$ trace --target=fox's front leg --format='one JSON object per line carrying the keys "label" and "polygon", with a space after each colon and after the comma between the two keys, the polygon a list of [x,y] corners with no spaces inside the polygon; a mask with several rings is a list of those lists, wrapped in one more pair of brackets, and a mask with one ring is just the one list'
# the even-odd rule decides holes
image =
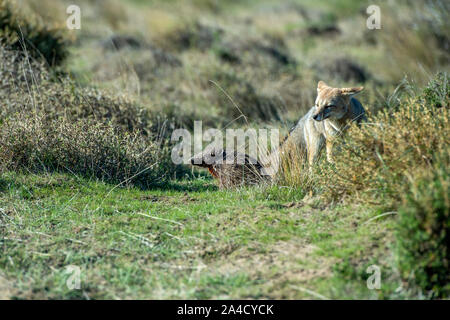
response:
{"label": "fox's front leg", "polygon": [[310,170],[317,159],[323,145],[323,137],[319,137],[315,136],[317,137],[310,137],[308,140],[307,148],[309,167],[310,165]]}
{"label": "fox's front leg", "polygon": [[334,163],[334,161],[332,152],[334,141],[331,139],[326,139],[326,145],[327,161],[330,163]]}

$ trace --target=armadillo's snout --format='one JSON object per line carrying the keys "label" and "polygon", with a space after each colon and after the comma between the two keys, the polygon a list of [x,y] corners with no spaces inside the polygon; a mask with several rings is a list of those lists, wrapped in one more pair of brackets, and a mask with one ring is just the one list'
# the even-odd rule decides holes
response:
{"label": "armadillo's snout", "polygon": [[198,166],[202,166],[204,165],[203,158],[201,157],[195,156],[190,159],[190,161],[191,165]]}

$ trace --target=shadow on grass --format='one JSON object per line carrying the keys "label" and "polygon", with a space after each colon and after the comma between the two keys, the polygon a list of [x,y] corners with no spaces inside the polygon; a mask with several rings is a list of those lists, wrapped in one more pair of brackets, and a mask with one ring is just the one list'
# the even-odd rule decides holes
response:
{"label": "shadow on grass", "polygon": [[14,188],[19,188],[23,186],[24,185],[13,178],[2,176],[0,178],[0,193],[3,193],[8,191],[9,189]]}
{"label": "shadow on grass", "polygon": [[[145,183],[143,184],[138,182],[136,183],[131,183],[127,185],[124,185],[124,187],[130,187],[138,189],[142,191],[157,190],[166,191],[189,192],[193,192],[216,191],[219,189],[217,185],[214,180],[209,173],[203,171],[197,171],[195,175],[192,173],[185,170],[180,172],[184,175],[180,175],[179,178],[166,179],[162,181],[155,182],[147,184]],[[103,180],[104,183],[113,184],[116,182],[112,181]]]}
{"label": "shadow on grass", "polygon": [[[75,184],[83,184],[93,182],[99,182],[120,188],[134,188],[143,191],[157,190],[166,191],[189,192],[194,192],[217,191],[218,188],[214,180],[206,174],[201,173],[197,176],[191,175],[186,175],[179,179],[167,180],[160,182],[146,184],[136,183],[120,184],[120,182],[101,179],[91,176],[76,175],[63,172],[54,171],[45,175],[46,179],[42,180],[42,176],[38,173],[10,172],[0,176],[0,192],[6,192],[10,189],[21,189],[59,187],[69,186]],[[51,176],[51,181],[47,180]],[[31,179],[25,178],[23,177],[30,177]]]}
{"label": "shadow on grass", "polygon": [[5,192],[12,181],[12,180],[1,178],[0,179],[0,192]]}
{"label": "shadow on grass", "polygon": [[174,180],[164,184],[150,188],[142,189],[145,190],[154,190],[156,189],[165,191],[172,190],[170,191],[189,192],[198,192],[213,191],[217,191],[218,187],[215,185],[213,180],[186,180],[178,181]]}

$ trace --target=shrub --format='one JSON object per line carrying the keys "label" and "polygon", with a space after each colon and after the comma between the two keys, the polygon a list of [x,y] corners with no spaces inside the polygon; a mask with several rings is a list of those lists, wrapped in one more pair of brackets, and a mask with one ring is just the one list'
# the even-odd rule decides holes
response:
{"label": "shrub", "polygon": [[397,261],[402,276],[410,286],[416,286],[432,297],[450,297],[450,291],[450,188],[449,155],[448,151],[444,160],[440,159],[436,169],[413,181],[410,189],[404,199],[398,213],[399,214],[396,234],[397,244]]}
{"label": "shrub", "polygon": [[449,107],[448,103],[450,100],[450,91],[448,88],[449,84],[448,79],[448,75],[445,73],[439,73],[429,84],[423,91],[422,95],[424,100],[426,104],[438,108],[445,107]]}
{"label": "shrub", "polygon": [[7,170],[46,171],[61,171],[95,177],[99,179],[116,183],[130,183],[143,187],[149,187],[166,180],[181,169],[174,166],[170,158],[169,147],[165,134],[161,129],[165,124],[147,110],[125,96],[115,95],[98,89],[78,87],[71,79],[62,78],[54,79],[39,61],[30,59],[22,52],[11,51],[0,47],[0,77],[0,93],[2,97],[0,104],[0,169]]}
{"label": "shrub", "polygon": [[[5,48],[0,45],[0,93],[4,99],[15,94],[19,97],[23,95],[23,91],[28,89],[28,86],[34,83],[41,83],[42,80],[49,78],[49,75],[42,61],[28,58],[24,52],[20,51],[15,51]],[[5,108],[8,105],[5,100],[1,100],[5,102]],[[8,103],[14,104],[14,101],[8,101]]]}
{"label": "shrub", "polygon": [[67,48],[69,41],[67,37],[64,33],[63,29],[47,26],[34,15],[28,12],[26,16],[18,13],[18,11],[9,0],[0,0],[0,44],[9,46],[14,50],[23,51],[25,47],[31,56],[37,59],[44,58],[48,64],[52,66],[59,65],[66,57],[68,53]]}
{"label": "shrub", "polygon": [[76,121],[69,121],[61,117],[50,121],[43,114],[37,114],[16,118],[9,118],[0,127],[0,149],[1,169],[38,172],[43,171],[58,171],[72,173],[116,183],[133,184],[142,187],[149,187],[162,182],[169,178],[177,171],[171,161],[169,149],[164,145],[144,137],[137,132],[133,133],[123,132],[113,125],[99,123],[92,120],[84,119]]}

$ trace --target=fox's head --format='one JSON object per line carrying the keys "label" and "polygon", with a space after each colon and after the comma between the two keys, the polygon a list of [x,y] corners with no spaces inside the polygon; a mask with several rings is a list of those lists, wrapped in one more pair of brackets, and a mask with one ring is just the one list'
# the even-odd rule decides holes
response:
{"label": "fox's head", "polygon": [[365,87],[341,88],[334,88],[329,86],[322,81],[319,80],[317,90],[318,94],[315,103],[315,107],[313,115],[313,119],[317,121],[322,121],[329,118],[338,120],[344,117],[348,110],[351,97],[356,94],[362,91]]}

